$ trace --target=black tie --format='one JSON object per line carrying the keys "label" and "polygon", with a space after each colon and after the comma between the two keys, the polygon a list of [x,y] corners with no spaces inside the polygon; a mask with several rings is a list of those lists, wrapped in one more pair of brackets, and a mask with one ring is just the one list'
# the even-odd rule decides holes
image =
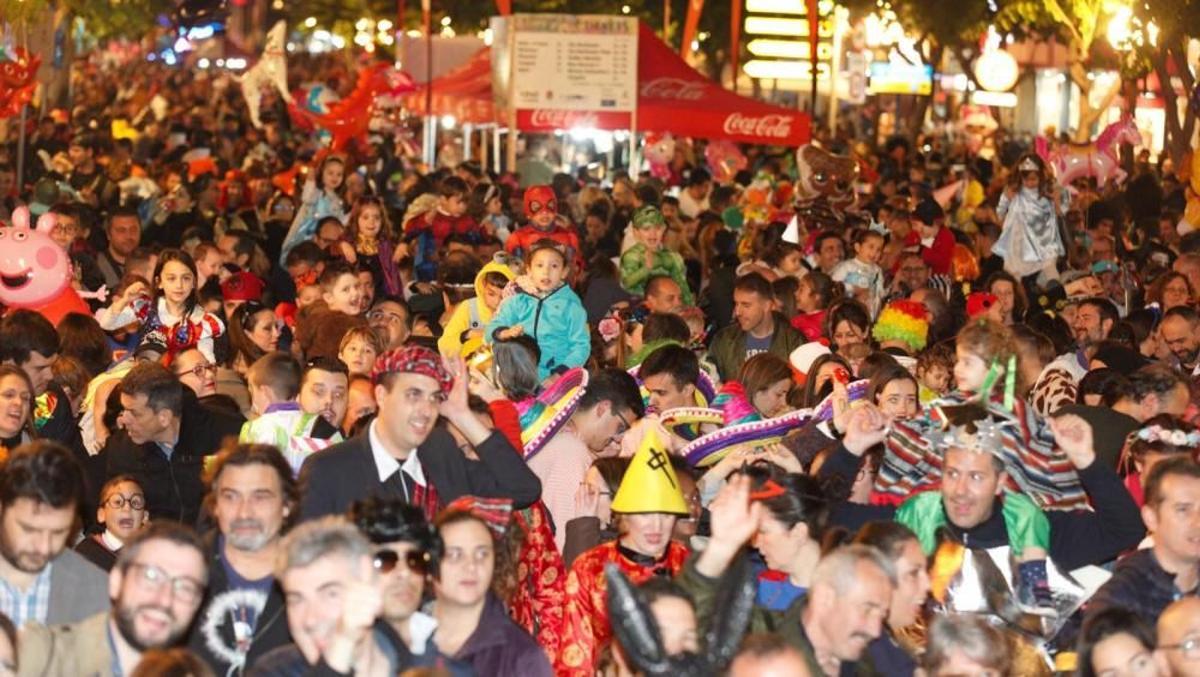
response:
{"label": "black tie", "polygon": [[408,502],[409,498],[409,493],[405,475],[401,469],[397,469],[394,473],[390,475],[384,483],[387,495],[392,498],[402,499]]}

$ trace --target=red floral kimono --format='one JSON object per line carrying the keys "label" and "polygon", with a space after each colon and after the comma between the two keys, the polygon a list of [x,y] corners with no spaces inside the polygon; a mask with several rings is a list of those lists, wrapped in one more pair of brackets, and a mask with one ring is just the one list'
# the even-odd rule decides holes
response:
{"label": "red floral kimono", "polygon": [[557,676],[593,677],[598,656],[612,640],[612,630],[609,622],[606,600],[605,564],[612,562],[635,584],[639,584],[658,574],[676,576],[682,569],[690,550],[685,545],[672,541],[669,545],[664,557],[653,566],[640,565],[619,552],[617,541],[611,541],[595,547],[577,558],[568,574],[566,586],[565,628],[561,642],[561,650],[554,668]]}
{"label": "red floral kimono", "polygon": [[524,530],[524,542],[519,554],[518,573],[520,584],[509,602],[510,616],[538,642],[552,664],[558,655],[563,632],[564,605],[566,573],[562,557],[556,547],[548,513],[543,503],[539,501],[529,508],[513,513],[514,526]]}

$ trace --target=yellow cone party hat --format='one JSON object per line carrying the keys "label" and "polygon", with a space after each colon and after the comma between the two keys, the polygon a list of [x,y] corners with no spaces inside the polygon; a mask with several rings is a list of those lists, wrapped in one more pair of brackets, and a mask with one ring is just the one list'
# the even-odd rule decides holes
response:
{"label": "yellow cone party hat", "polygon": [[654,427],[648,426],[639,448],[633,457],[613,500],[611,508],[614,512],[629,513],[662,513],[689,514],[688,507],[683,497],[678,479],[671,465],[669,456]]}

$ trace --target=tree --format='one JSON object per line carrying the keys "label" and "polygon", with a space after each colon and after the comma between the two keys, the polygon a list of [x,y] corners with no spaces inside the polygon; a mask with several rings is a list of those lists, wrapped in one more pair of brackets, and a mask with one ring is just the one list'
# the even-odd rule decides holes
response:
{"label": "tree", "polygon": [[1195,93],[1197,85],[1196,78],[1187,59],[1187,50],[1189,39],[1200,36],[1200,4],[1193,0],[1148,0],[1134,9],[1143,26],[1149,26],[1152,21],[1158,29],[1157,40],[1143,39],[1137,50],[1148,61],[1160,84],[1160,94],[1165,104],[1165,149],[1177,167],[1182,167],[1191,146],[1197,123],[1197,104],[1192,100],[1185,105],[1182,120],[1179,111],[1179,95],[1173,84],[1175,76],[1180,80],[1185,97]]}
{"label": "tree", "polygon": [[1068,55],[1068,76],[1080,92],[1078,107],[1079,118],[1072,136],[1075,142],[1086,142],[1091,139],[1093,127],[1104,111],[1108,109],[1121,89],[1120,79],[1113,83],[1106,92],[1101,93],[1098,105],[1091,102],[1097,84],[1089,76],[1089,68],[1105,61],[1106,56],[1097,49],[1103,21],[1106,17],[1106,0],[1009,0],[1001,4],[996,23],[1001,30],[1054,37],[1067,47]]}

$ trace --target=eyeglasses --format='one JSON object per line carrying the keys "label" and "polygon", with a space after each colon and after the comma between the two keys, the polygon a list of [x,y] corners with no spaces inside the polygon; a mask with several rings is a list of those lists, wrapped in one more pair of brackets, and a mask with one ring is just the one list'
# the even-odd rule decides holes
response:
{"label": "eyeglasses", "polygon": [[214,374],[218,368],[216,365],[209,363],[204,363],[187,370],[176,373],[179,378],[190,374],[198,378],[204,378],[205,373]]}
{"label": "eyeglasses", "polygon": [[614,409],[613,412],[616,417],[620,420],[621,426],[618,428],[617,435],[622,435],[630,429],[631,425],[620,412]]}
{"label": "eyeglasses", "polygon": [[[403,560],[408,570],[413,574],[420,576],[426,575],[430,568],[432,558],[428,552],[417,550],[410,550],[404,554]],[[401,555],[392,549],[381,549],[374,554],[373,561],[374,568],[382,574],[390,574],[401,561]]]}
{"label": "eyeglasses", "polygon": [[173,594],[181,601],[185,603],[194,603],[199,601],[203,595],[204,585],[200,582],[192,578],[184,576],[171,578],[163,569],[155,566],[137,563],[132,563],[129,567],[131,571],[139,572],[134,580],[145,589],[156,592],[162,589],[164,585],[170,584]]}
{"label": "eyeglasses", "polygon": [[115,510],[121,510],[128,504],[131,509],[138,511],[145,509],[145,499],[143,495],[138,494],[128,497],[121,494],[114,494],[104,501],[104,505]]}
{"label": "eyeglasses", "polygon": [[403,318],[398,314],[380,309],[370,311],[367,315],[368,322],[378,323],[387,322],[402,322]]}
{"label": "eyeglasses", "polygon": [[552,199],[545,202],[545,203],[535,200],[534,200],[529,203],[528,210],[530,214],[536,214],[545,209],[553,212],[557,212],[557,201]]}
{"label": "eyeglasses", "polygon": [[1196,636],[1186,637],[1182,642],[1174,644],[1164,645],[1160,644],[1157,648],[1161,650],[1177,650],[1181,651],[1186,659],[1191,660],[1195,660],[1200,659],[1200,637]]}

